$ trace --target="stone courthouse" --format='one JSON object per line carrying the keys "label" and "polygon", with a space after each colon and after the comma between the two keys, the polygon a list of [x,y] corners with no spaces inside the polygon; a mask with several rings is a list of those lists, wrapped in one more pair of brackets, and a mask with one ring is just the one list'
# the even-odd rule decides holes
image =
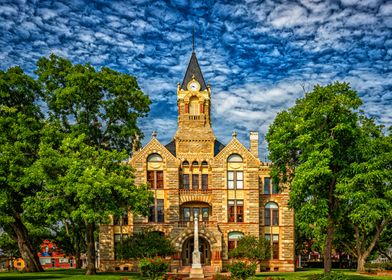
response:
{"label": "stone courthouse", "polygon": [[230,142],[224,145],[215,137],[211,124],[211,87],[206,84],[195,53],[193,51],[182,83],[177,86],[178,114],[178,128],[171,142],[165,145],[159,142],[155,134],[145,147],[134,153],[129,163],[135,168],[136,184],[148,183],[154,195],[154,203],[150,208],[150,215],[146,217],[129,214],[119,219],[112,220],[112,224],[100,226],[100,243],[99,258],[101,270],[131,270],[132,263],[116,260],[115,245],[134,232],[147,228],[159,232],[172,241],[177,252],[173,257],[172,269],[185,271],[191,265],[194,240],[194,216],[199,218],[199,248],[203,270],[212,272],[220,271],[229,260],[229,251],[236,247],[239,239],[244,235],[253,235],[268,239],[271,243],[271,259],[265,262],[265,267],[271,271],[294,271],[294,212],[288,208],[288,190],[281,191],[273,185],[269,176],[269,164],[261,161],[258,152],[258,132],[250,132],[250,140],[249,149],[239,142],[234,132]]}

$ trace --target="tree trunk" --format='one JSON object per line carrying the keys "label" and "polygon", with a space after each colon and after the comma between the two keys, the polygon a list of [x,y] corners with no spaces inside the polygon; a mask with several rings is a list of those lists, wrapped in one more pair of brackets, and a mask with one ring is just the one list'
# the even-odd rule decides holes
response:
{"label": "tree trunk", "polygon": [[77,250],[77,252],[76,250],[74,255],[75,261],[75,267],[76,269],[80,269],[82,268],[82,264],[80,251]]}
{"label": "tree trunk", "polygon": [[376,230],[372,238],[371,242],[365,251],[360,250],[364,247],[363,242],[359,237],[359,234],[358,227],[354,227],[354,228],[356,232],[356,241],[358,256],[357,272],[363,272],[365,271],[365,267],[366,259],[367,259],[374,248],[379,239],[382,232],[387,222],[386,220],[383,220],[379,226],[376,226]]}
{"label": "tree trunk", "polygon": [[76,269],[81,269],[82,267],[81,252],[81,248],[80,244],[82,241],[79,235],[79,231],[75,229],[75,226],[76,225],[72,224],[72,241],[73,247],[75,254],[75,265]]}
{"label": "tree trunk", "polygon": [[86,232],[87,252],[87,266],[86,275],[94,275],[96,274],[95,255],[95,243],[94,236],[95,224],[93,223],[86,223]]}
{"label": "tree trunk", "polygon": [[324,252],[324,273],[329,273],[331,272],[332,264],[332,246],[334,230],[334,225],[331,217],[329,217],[328,220],[327,236],[326,237]]}
{"label": "tree trunk", "polygon": [[365,270],[365,266],[366,258],[368,258],[363,255],[359,255],[361,256],[358,256],[357,263],[357,272],[364,272]]}
{"label": "tree trunk", "polygon": [[23,271],[28,272],[42,272],[44,271],[40,262],[38,256],[33,247],[29,239],[28,232],[21,219],[19,214],[17,212],[14,216],[14,221],[10,225],[12,229],[14,238],[17,242],[20,254],[23,259],[25,263],[25,267],[24,267]]}

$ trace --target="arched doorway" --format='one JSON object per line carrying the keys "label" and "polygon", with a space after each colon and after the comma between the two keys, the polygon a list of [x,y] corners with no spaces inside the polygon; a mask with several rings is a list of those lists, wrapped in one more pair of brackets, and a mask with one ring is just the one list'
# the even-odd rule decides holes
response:
{"label": "arched doorway", "polygon": [[[192,263],[192,257],[194,249],[194,237],[192,236],[185,240],[185,241],[182,248],[182,265],[191,265]],[[204,265],[210,265],[211,257],[211,251],[209,242],[204,238],[199,236],[199,248],[201,260],[201,264]]]}

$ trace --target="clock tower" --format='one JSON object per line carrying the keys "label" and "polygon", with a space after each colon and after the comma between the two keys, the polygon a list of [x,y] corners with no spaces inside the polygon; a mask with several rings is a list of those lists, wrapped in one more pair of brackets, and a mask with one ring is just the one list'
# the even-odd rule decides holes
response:
{"label": "clock tower", "polygon": [[[211,127],[211,118],[210,114],[211,108],[211,93],[210,86],[206,84],[195,53],[193,50],[182,84],[178,83],[177,93],[178,105],[178,128],[174,138],[178,155],[188,160],[205,160],[214,156],[214,145],[215,137]],[[202,154],[204,158],[189,158],[190,154]]]}

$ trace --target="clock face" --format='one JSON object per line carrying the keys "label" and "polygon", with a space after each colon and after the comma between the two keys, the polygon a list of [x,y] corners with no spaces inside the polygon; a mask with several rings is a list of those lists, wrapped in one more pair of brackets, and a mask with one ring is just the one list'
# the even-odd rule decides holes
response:
{"label": "clock face", "polygon": [[194,81],[190,83],[189,86],[189,90],[194,91],[195,91],[199,90],[199,84],[195,81]]}

